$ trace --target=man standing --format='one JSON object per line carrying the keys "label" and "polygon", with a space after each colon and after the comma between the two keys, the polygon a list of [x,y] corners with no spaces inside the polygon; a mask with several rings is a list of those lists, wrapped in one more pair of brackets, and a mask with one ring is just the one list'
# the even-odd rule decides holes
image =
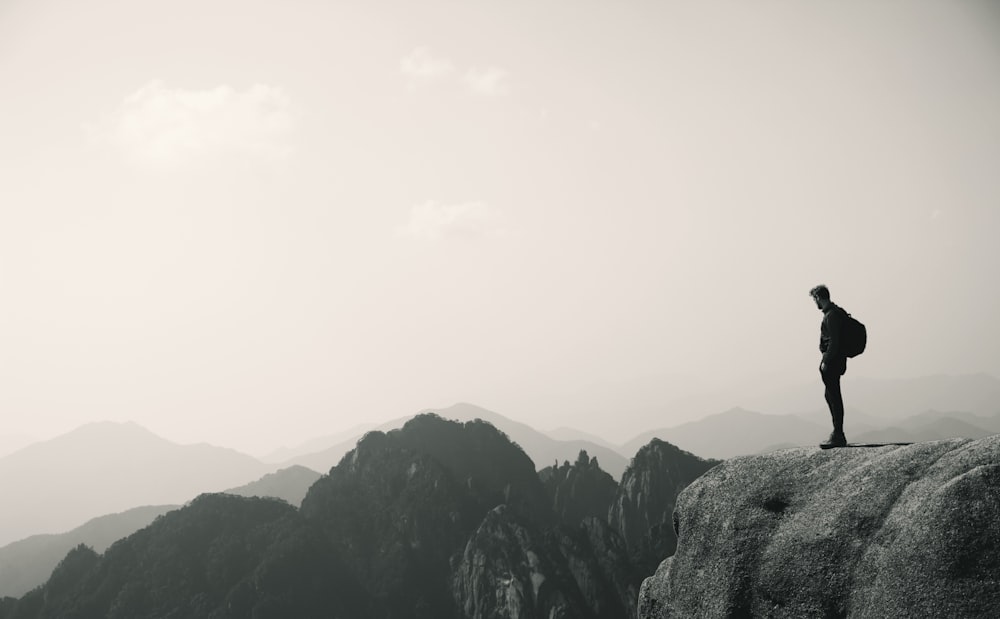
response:
{"label": "man standing", "polygon": [[827,287],[821,284],[809,291],[818,308],[824,313],[821,325],[821,331],[819,348],[822,355],[822,359],[819,370],[825,387],[825,398],[830,411],[833,423],[833,431],[828,441],[820,444],[821,448],[844,447],[847,443],[843,428],[844,408],[839,378],[846,372],[847,357],[844,351],[844,334],[847,315],[845,311],[830,300],[830,293]]}

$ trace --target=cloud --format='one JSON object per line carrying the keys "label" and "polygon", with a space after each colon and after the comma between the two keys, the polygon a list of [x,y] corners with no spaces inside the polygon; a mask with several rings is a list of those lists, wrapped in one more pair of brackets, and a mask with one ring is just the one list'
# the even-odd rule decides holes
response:
{"label": "cloud", "polygon": [[454,67],[449,59],[434,56],[427,47],[418,47],[402,58],[400,62],[400,71],[409,78],[412,85],[444,79],[454,72]]}
{"label": "cloud", "polygon": [[497,67],[491,67],[486,69],[481,69],[473,68],[466,74],[465,79],[466,84],[474,93],[485,96],[501,96],[509,94],[508,77],[508,71]]}
{"label": "cloud", "polygon": [[278,160],[286,158],[290,153],[287,137],[293,125],[293,116],[289,97],[279,88],[258,84],[240,92],[225,84],[209,90],[170,89],[160,80],[154,80],[127,96],[115,112],[98,125],[87,127],[92,136],[102,142],[111,144],[130,160],[141,165],[156,167],[175,167],[225,158],[239,157],[257,160]]}
{"label": "cloud", "polygon": [[430,240],[457,237],[501,236],[504,232],[499,223],[499,213],[487,204],[479,201],[475,201],[456,204],[444,204],[434,201],[428,201],[411,207],[408,224],[396,230],[398,236]]}
{"label": "cloud", "polygon": [[[400,72],[409,79],[410,87],[449,80],[456,71],[455,65],[447,58],[433,54],[427,47],[422,46],[416,48],[400,60]],[[483,69],[475,67],[468,70],[463,77],[464,85],[477,95],[494,97],[510,94],[509,73],[504,69],[494,66]]]}

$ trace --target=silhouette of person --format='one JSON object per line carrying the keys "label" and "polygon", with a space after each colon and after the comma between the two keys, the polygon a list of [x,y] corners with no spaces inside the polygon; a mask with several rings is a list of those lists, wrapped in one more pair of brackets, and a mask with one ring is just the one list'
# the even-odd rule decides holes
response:
{"label": "silhouette of person", "polygon": [[840,377],[846,372],[847,358],[843,351],[843,335],[846,318],[846,312],[831,301],[829,289],[821,284],[811,289],[810,294],[817,306],[824,314],[821,324],[819,349],[822,354],[822,359],[819,369],[825,388],[825,398],[831,414],[833,425],[833,431],[828,440],[820,445],[824,448],[841,447],[848,444],[843,430],[844,416],[844,407],[840,382]]}

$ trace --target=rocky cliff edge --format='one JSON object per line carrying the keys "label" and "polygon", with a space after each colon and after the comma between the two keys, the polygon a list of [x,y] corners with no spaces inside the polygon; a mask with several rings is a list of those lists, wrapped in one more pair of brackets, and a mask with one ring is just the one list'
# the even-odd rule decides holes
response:
{"label": "rocky cliff edge", "polygon": [[684,617],[1000,617],[1000,434],[977,440],[955,439],[909,445],[823,450],[802,448],[731,459],[695,481],[679,496],[673,520],[679,539],[676,553],[643,582],[639,598],[640,619]]}

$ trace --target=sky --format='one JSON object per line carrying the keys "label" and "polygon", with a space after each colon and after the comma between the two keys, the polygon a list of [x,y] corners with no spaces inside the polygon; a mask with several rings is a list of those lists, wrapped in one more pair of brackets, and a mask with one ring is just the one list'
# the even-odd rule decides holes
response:
{"label": "sky", "polygon": [[695,412],[670,403],[701,393],[744,394],[812,381],[817,384],[819,312],[806,293],[819,282],[869,329],[869,350],[850,364],[849,377],[893,378],[984,372],[999,376],[1000,173],[1000,6],[988,0],[845,1],[527,1],[0,0],[0,434],[46,438],[97,420],[134,421],[173,441],[214,443],[258,454],[316,436],[467,401],[544,429],[569,425],[621,442],[650,427],[689,420]]}

